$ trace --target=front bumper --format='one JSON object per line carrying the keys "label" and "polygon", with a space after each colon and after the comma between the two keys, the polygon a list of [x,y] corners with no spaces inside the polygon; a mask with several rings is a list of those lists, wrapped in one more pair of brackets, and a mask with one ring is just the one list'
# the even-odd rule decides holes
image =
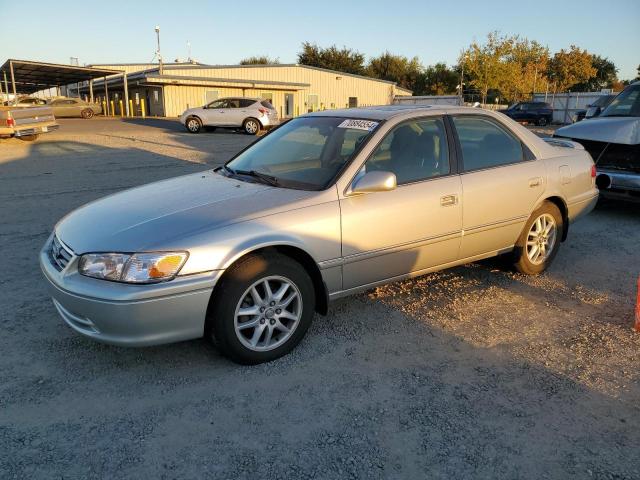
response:
{"label": "front bumper", "polygon": [[180,277],[168,282],[146,285],[133,285],[94,279],[80,275],[77,269],[78,257],[72,257],[67,266],[59,271],[52,265],[50,253],[51,237],[40,252],[40,264],[56,309],[67,324],[77,332],[101,342],[121,346],[143,346],[169,343],[202,337],[204,333],[204,327],[207,308],[214,287],[222,272],[216,271]]}

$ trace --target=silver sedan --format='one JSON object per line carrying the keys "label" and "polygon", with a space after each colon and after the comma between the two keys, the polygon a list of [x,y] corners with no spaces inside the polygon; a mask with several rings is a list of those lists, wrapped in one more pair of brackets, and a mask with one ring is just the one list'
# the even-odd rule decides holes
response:
{"label": "silver sedan", "polygon": [[320,112],[299,117],[275,129],[220,168],[130,189],[84,206],[62,218],[42,249],[39,260],[58,312],[72,329],[96,340],[117,345],[140,346],[209,337],[225,355],[238,362],[250,364],[272,360],[289,352],[302,339],[316,312],[325,314],[331,300],[390,282],[502,254],[510,255],[518,271],[538,275],[551,264],[575,219],[591,211],[597,200],[594,163],[588,153],[575,142],[551,139],[547,143],[503,115],[461,107],[385,106]]}

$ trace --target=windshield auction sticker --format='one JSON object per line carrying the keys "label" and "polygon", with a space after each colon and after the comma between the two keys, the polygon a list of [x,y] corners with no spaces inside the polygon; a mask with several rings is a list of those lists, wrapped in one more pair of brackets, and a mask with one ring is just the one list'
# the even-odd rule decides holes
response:
{"label": "windshield auction sticker", "polygon": [[355,129],[367,131],[371,131],[375,129],[379,122],[364,120],[352,119],[348,119],[339,124],[337,128]]}

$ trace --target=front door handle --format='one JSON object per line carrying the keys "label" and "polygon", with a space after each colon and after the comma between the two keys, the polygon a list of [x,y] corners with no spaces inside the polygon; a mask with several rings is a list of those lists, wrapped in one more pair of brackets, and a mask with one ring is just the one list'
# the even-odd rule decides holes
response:
{"label": "front door handle", "polygon": [[534,177],[529,179],[529,187],[534,188],[540,186],[542,183],[542,178],[540,177]]}
{"label": "front door handle", "polygon": [[442,197],[441,196],[440,202],[441,206],[452,206],[457,204],[458,203],[458,199],[457,195],[452,194],[450,195],[446,195]]}

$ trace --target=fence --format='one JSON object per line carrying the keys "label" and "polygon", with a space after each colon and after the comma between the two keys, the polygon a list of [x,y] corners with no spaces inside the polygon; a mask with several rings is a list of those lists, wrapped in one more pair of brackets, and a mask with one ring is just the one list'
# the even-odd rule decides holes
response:
{"label": "fence", "polygon": [[585,110],[591,104],[601,97],[608,94],[607,92],[570,92],[566,93],[546,94],[539,93],[533,94],[532,101],[549,103],[553,109],[553,123],[572,123],[574,118],[575,113],[579,110]]}

